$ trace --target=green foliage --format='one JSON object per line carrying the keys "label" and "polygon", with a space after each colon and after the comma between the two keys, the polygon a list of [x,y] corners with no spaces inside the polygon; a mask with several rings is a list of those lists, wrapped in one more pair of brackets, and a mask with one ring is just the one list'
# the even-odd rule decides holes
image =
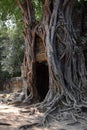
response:
{"label": "green foliage", "polygon": [[18,34],[18,32],[16,28],[14,30],[13,28],[11,29],[8,28],[7,30],[6,27],[2,27],[0,30],[0,79],[4,79],[16,76],[20,76],[20,67],[23,61],[24,53],[24,42],[22,36]]}
{"label": "green foliage", "polygon": [[33,7],[35,12],[36,19],[39,20],[40,20],[40,19],[42,15],[42,10],[43,4],[43,0],[33,0],[32,3],[33,3]]}
{"label": "green foliage", "polygon": [[[0,20],[1,18],[4,22],[5,21],[9,19],[11,19],[11,17],[15,16],[16,23],[20,24],[20,19],[21,21],[22,17],[21,11],[18,6],[16,0],[0,0]],[[35,9],[35,13],[36,19],[40,19],[42,12],[42,10],[43,0],[32,0],[34,11]],[[23,2],[24,2],[24,0],[20,0]]]}
{"label": "green foliage", "polygon": [[0,0],[0,17],[2,20],[6,20],[10,18],[14,15],[16,16],[14,17],[18,20],[20,17],[21,19],[21,12],[18,6],[17,5],[16,0]]}

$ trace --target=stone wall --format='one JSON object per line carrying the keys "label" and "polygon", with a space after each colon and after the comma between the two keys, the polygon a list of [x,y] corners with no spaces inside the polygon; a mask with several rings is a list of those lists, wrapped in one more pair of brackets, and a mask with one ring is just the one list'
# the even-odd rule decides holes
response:
{"label": "stone wall", "polygon": [[20,77],[17,77],[13,78],[11,80],[7,81],[2,81],[0,84],[0,90],[3,91],[10,92],[14,92],[21,91],[23,86],[23,79]]}

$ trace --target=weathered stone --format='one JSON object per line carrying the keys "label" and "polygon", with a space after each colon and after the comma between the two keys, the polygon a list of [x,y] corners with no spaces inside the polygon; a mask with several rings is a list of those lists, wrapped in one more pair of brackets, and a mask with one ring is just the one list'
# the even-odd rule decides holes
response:
{"label": "weathered stone", "polygon": [[5,93],[5,91],[8,92],[14,92],[21,91],[23,86],[23,79],[20,77],[16,77],[14,78],[10,79],[12,80],[2,82],[2,87],[0,89],[4,91]]}

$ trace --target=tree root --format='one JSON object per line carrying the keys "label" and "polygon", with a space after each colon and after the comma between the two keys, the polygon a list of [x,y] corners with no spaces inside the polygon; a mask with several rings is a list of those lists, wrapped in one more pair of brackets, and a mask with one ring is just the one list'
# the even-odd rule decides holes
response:
{"label": "tree root", "polygon": [[18,128],[20,130],[22,129],[27,130],[25,129],[29,128],[36,126],[39,126],[39,124],[37,123],[33,123],[29,124],[23,125]]}
{"label": "tree root", "polygon": [[[70,96],[70,95],[65,94],[65,93],[61,95],[58,94],[58,93],[54,96],[53,100],[49,100],[49,102],[45,102],[47,101],[37,104],[36,103],[36,108],[40,111],[44,112],[44,116],[40,119],[40,124],[41,126],[45,126],[47,124],[49,117],[53,117],[51,118],[54,119],[56,121],[61,121],[61,119],[70,120],[68,119],[72,118],[70,119],[74,121],[71,123],[71,125],[76,123],[80,122],[79,119],[81,119],[85,121],[87,121],[87,120],[82,114],[82,110],[83,106],[82,104],[80,105],[76,104],[76,101],[74,104],[75,99],[73,98],[71,102],[71,96],[70,98],[68,97],[68,100],[65,99],[67,98],[65,97]],[[49,99],[49,94],[48,97]],[[68,95],[66,96],[64,95]],[[72,103],[73,101],[73,105]],[[87,108],[86,106],[85,108]],[[55,113],[55,117],[54,115]]]}
{"label": "tree root", "polygon": [[35,99],[34,98],[30,93],[30,95],[26,97],[24,93],[23,92],[19,94],[18,97],[15,97],[15,93],[13,96],[15,98],[6,104],[11,105],[21,105],[19,104],[24,105],[30,105],[34,103],[35,101],[35,103],[40,101],[37,100]]}
{"label": "tree root", "polygon": [[75,121],[73,122],[67,123],[67,125],[74,125],[81,122]]}
{"label": "tree root", "polygon": [[22,103],[24,104],[28,103],[29,104],[32,102],[33,98],[34,97],[30,94],[29,96],[24,99]]}
{"label": "tree root", "polygon": [[8,123],[4,123],[0,122],[0,126],[1,125],[11,126],[12,125]]}

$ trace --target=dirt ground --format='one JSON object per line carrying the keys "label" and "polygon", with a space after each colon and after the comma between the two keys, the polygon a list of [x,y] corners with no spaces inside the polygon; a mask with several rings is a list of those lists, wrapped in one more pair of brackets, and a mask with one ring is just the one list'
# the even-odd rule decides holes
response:
{"label": "dirt ground", "polygon": [[[39,122],[39,121],[44,115],[44,114],[35,109],[35,108],[27,106],[17,106],[9,105],[5,103],[4,103],[0,100],[0,130],[87,130],[87,125],[86,123],[87,121],[84,122],[83,120],[79,122],[73,123],[73,120],[64,120],[64,119],[57,121],[51,116],[48,124],[47,125],[42,127],[43,126],[37,126],[37,123],[35,122]],[[2,99],[3,96],[4,98],[5,99],[7,95],[1,94],[0,95],[0,99],[1,99]],[[28,128],[27,129],[27,125],[31,124],[33,124],[36,123],[34,126],[32,125]],[[26,127],[20,127],[24,125]]]}

